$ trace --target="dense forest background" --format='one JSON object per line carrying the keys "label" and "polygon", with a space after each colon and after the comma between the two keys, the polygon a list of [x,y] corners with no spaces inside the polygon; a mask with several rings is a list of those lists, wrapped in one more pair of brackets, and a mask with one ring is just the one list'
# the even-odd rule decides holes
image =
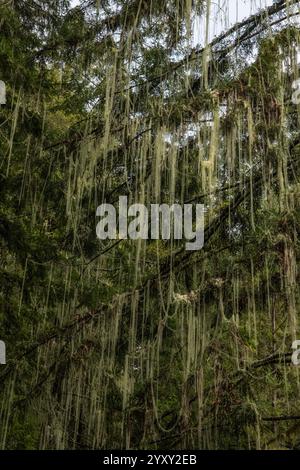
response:
{"label": "dense forest background", "polygon": [[[292,342],[300,337],[299,323],[300,139],[300,107],[292,98],[294,81],[299,78],[299,2],[278,0],[210,39],[209,27],[220,12],[210,0],[82,0],[76,7],[66,0],[0,0],[0,78],[6,85],[6,104],[0,105],[0,339],[6,342],[8,364],[0,366],[0,448],[11,449],[300,449],[299,368],[291,363]],[[125,194],[131,203],[201,203],[205,205],[205,248],[188,253],[184,240],[99,240],[96,236],[96,208],[105,201],[115,205]],[[204,37],[203,44],[197,44],[196,31]]]}

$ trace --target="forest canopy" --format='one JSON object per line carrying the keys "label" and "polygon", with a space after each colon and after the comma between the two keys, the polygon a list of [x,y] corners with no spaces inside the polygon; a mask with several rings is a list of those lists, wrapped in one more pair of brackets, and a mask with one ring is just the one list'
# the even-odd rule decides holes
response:
{"label": "forest canopy", "polygon": [[[6,344],[6,364],[0,364],[0,449],[300,449],[300,369],[292,363],[292,343],[300,338],[299,319],[300,146],[299,51],[299,0],[276,0],[257,10],[255,1],[247,0],[250,15],[213,33],[212,24],[229,15],[232,2],[204,0],[0,0],[0,80],[5,86],[5,100],[0,106],[0,340]],[[187,252],[184,239],[99,240],[96,235],[96,208],[105,202],[116,207],[121,196],[127,196],[129,204],[203,204],[205,209],[204,248]]]}

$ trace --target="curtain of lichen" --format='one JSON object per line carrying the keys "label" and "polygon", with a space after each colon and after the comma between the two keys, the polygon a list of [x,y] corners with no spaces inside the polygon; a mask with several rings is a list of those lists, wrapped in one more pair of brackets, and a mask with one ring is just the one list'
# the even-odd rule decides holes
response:
{"label": "curtain of lichen", "polygon": [[[43,153],[43,142],[33,142],[27,137],[20,199],[28,204],[33,225],[39,226],[47,210],[47,197],[42,194],[48,179],[40,183],[30,171],[30,153],[37,144],[42,156],[50,156],[49,175],[52,170],[52,156],[60,161],[64,188],[60,206],[64,212],[66,237],[72,248],[59,260],[45,263],[47,289],[33,290],[32,297],[40,316],[38,324],[30,333],[31,341],[38,340],[34,367],[21,361],[16,370],[7,375],[1,410],[1,447],[11,446],[10,429],[14,407],[21,407],[28,418],[34,413],[38,429],[38,447],[59,449],[78,448],[266,448],[279,445],[279,438],[289,429],[285,423],[268,428],[263,418],[275,414],[294,414],[299,384],[298,371],[283,359],[299,333],[298,315],[299,307],[298,257],[299,207],[297,128],[299,107],[291,104],[291,82],[298,78],[297,50],[298,30],[285,24],[281,32],[272,30],[256,44],[256,55],[252,63],[243,63],[231,54],[230,44],[223,43],[223,55],[209,43],[209,30],[213,13],[211,2],[177,1],[172,27],[173,54],[186,57],[176,72],[157,66],[142,40],[144,23],[153,26],[157,16],[167,14],[160,2],[133,2],[118,29],[119,39],[104,57],[96,58],[104,69],[100,103],[87,119],[74,146],[64,142],[58,149]],[[95,241],[95,208],[103,202],[117,203],[120,195],[128,195],[128,203],[168,203],[203,202],[205,206],[205,248],[197,253],[184,252],[183,241],[127,240]],[[18,90],[13,101],[5,169],[7,176],[14,164],[13,145],[23,97]],[[205,27],[205,43],[202,52],[191,50],[192,18],[196,8],[200,8]],[[22,376],[22,366],[34,369],[20,399],[13,399],[17,373]],[[28,271],[36,261],[27,258],[16,303],[21,317]],[[138,53],[149,55],[144,79],[135,84]],[[37,102],[45,126],[49,125],[47,107]],[[94,237],[91,248],[87,251],[82,240]],[[52,301],[59,289],[59,299]]]}

